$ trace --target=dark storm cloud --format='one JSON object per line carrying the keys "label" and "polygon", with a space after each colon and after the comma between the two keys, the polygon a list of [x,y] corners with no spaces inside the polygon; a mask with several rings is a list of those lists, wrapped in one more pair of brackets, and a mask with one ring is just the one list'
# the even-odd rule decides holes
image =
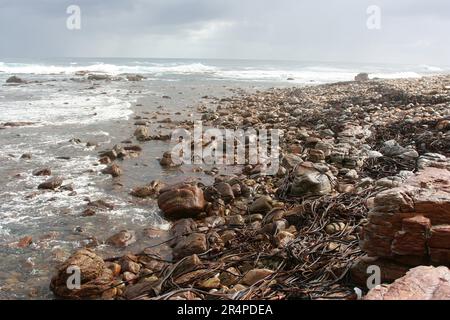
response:
{"label": "dark storm cloud", "polygon": [[[0,56],[20,57],[25,56],[112,56],[241,58],[276,59],[360,61],[421,63],[450,65],[450,47],[448,32],[450,28],[450,2],[446,0],[345,0],[341,1],[325,0],[306,1],[296,0],[162,0],[77,0],[0,0]],[[71,31],[66,28],[66,8],[72,4],[80,5],[82,12],[82,30]],[[378,5],[381,10],[381,30],[369,30],[366,26],[367,17],[366,9],[371,5]]]}

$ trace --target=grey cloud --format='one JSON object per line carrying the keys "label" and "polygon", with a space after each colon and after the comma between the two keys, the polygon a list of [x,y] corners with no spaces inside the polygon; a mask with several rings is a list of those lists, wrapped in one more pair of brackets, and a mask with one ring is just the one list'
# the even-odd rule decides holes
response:
{"label": "grey cloud", "polygon": [[[187,0],[110,0],[106,1],[92,0],[64,1],[58,0],[0,0],[0,56],[18,57],[23,56],[117,56],[211,58],[239,58],[387,62],[395,62],[449,65],[450,44],[447,39],[450,28],[450,2],[435,0],[345,0],[341,1],[325,0],[308,1],[296,0]],[[82,31],[70,31],[65,28],[66,9],[69,4],[78,4],[82,10]],[[368,5],[378,5],[382,11],[382,30],[368,30],[366,26]]]}

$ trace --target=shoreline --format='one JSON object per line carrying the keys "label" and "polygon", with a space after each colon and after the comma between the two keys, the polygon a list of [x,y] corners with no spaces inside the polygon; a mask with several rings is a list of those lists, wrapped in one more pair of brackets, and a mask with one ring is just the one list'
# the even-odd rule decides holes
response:
{"label": "shoreline", "polygon": [[[357,261],[366,259],[366,250],[360,246],[365,240],[361,234],[371,209],[369,200],[386,190],[408,184],[411,177],[430,166],[449,171],[450,141],[448,132],[450,75],[413,79],[377,80],[259,89],[252,84],[204,85],[164,86],[130,103],[132,113],[127,120],[109,121],[106,130],[113,133],[106,142],[88,141],[93,146],[87,154],[100,160],[92,165],[91,174],[103,176],[101,170],[118,177],[104,179],[95,186],[106,195],[90,197],[73,210],[80,226],[89,226],[88,232],[70,236],[92,251],[55,252],[56,261],[65,262],[54,275],[52,290],[61,298],[146,299],[243,299],[327,298],[356,299],[353,289],[365,274],[355,274]],[[192,130],[193,120],[201,120],[206,128],[243,129],[282,129],[280,167],[275,176],[263,176],[259,165],[243,165],[220,168],[194,165],[172,166],[170,161],[161,166],[160,160],[170,147],[166,137],[173,129],[181,127]],[[109,219],[111,210],[142,210],[144,220],[114,226],[106,233],[93,232],[96,224]],[[65,291],[66,267],[82,259],[81,271],[97,275],[83,284],[81,290]],[[24,249],[45,246],[57,236],[48,234],[50,238],[34,239],[26,237],[11,245]],[[185,194],[189,190],[181,217],[170,218],[171,212],[180,205],[171,198]],[[49,197],[70,191],[65,184],[44,192]],[[137,82],[123,89],[131,97],[145,86]],[[203,203],[200,212],[188,206]],[[170,187],[188,179],[189,185]],[[177,277],[168,282],[167,273]],[[309,191],[298,185],[305,182]],[[315,260],[318,269],[308,264]],[[312,284],[320,278],[320,286]],[[397,143],[383,144],[395,139]],[[115,199],[122,203],[117,208]],[[299,272],[308,276],[298,277]]]}
{"label": "shoreline", "polygon": [[[77,290],[68,292],[65,287],[64,264],[52,280],[52,290],[64,298],[145,299],[208,299],[212,298],[233,299],[327,298],[356,299],[351,282],[347,280],[354,263],[366,254],[360,247],[370,208],[370,199],[387,190],[407,184],[410,178],[430,167],[448,171],[450,164],[448,157],[450,148],[448,104],[450,100],[450,76],[437,76],[411,80],[377,80],[331,84],[289,89],[275,89],[219,100],[220,110],[214,111],[202,110],[207,125],[228,128],[251,126],[258,128],[282,128],[286,132],[281,146],[283,170],[275,177],[260,176],[258,166],[246,166],[240,175],[229,177],[214,175],[214,185],[180,185],[164,188],[158,184],[144,185],[139,191],[150,198],[159,199],[159,205],[167,215],[180,205],[172,199],[181,193],[185,203],[181,214],[184,219],[176,219],[169,233],[171,240],[138,253],[107,259],[106,263],[92,251],[80,251],[66,261],[65,266],[87,256],[81,269],[91,270],[94,261],[97,275],[88,281],[98,285],[93,291]],[[194,210],[193,206],[201,202],[201,210]],[[325,171],[328,178],[316,180]],[[306,183],[312,190],[300,187]],[[316,260],[317,268],[309,263]]]}

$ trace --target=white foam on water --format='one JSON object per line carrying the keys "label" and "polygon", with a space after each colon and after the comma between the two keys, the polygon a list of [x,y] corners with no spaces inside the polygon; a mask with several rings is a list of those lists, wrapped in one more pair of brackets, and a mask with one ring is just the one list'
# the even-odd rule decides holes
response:
{"label": "white foam on water", "polygon": [[131,103],[114,96],[100,94],[92,95],[82,95],[54,92],[50,92],[44,97],[39,97],[29,100],[17,100],[4,102],[0,101],[0,122],[17,121],[25,121],[36,122],[35,126],[52,125],[83,124],[89,124],[117,119],[127,119],[134,112],[130,109]]}
{"label": "white foam on water", "polygon": [[117,75],[127,73],[174,74],[184,74],[207,73],[211,73],[217,71],[217,68],[213,66],[208,66],[201,63],[190,63],[186,64],[168,63],[155,63],[136,65],[119,65],[103,63],[93,64],[85,66],[75,65],[72,64],[67,66],[49,65],[38,64],[2,63],[0,61],[0,72],[3,72],[7,74],[29,74],[42,75],[63,74],[70,75],[80,71],[86,71],[94,73],[106,73],[112,75]]}

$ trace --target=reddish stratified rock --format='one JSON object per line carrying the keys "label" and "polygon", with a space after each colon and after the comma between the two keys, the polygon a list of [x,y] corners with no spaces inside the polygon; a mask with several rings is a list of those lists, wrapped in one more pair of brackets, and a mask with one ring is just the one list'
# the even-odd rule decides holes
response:
{"label": "reddish stratified rock", "polygon": [[204,198],[203,191],[199,187],[186,184],[180,184],[161,190],[161,193],[158,199],[158,205],[168,219],[195,217],[205,209],[206,203]]}
{"label": "reddish stratified rock", "polygon": [[[351,272],[352,278],[355,283],[365,286],[365,281],[369,276],[366,271],[368,266],[373,265],[379,266],[382,272],[382,281],[390,282],[404,275],[406,271],[412,267],[423,265],[450,265],[450,173],[447,169],[429,168],[425,169],[417,175],[407,180],[402,186],[379,193],[373,200],[368,218],[368,222],[363,229],[361,243],[361,247],[371,258],[366,257],[356,262],[353,266]],[[368,258],[375,261],[368,262]]]}
{"label": "reddish stratified rock", "polygon": [[446,267],[437,267],[439,268],[421,266],[410,270],[405,276],[397,280],[391,285],[378,286],[370,291],[364,298],[364,300],[450,300],[450,270]]}
{"label": "reddish stratified rock", "polygon": [[[113,279],[112,271],[107,267],[103,260],[92,251],[88,249],[83,249],[78,251],[66,260],[58,269],[57,273],[51,280],[50,288],[55,295],[62,298],[71,299],[90,299],[99,298],[103,292],[111,287]],[[68,287],[68,283],[72,284],[71,280],[75,274],[74,270],[79,270],[80,280],[80,287],[78,288]]]}
{"label": "reddish stratified rock", "polygon": [[431,261],[430,253],[433,252],[433,262],[445,264],[450,263],[447,253],[435,249],[450,249],[450,173],[447,169],[427,168],[422,172],[407,181],[402,186],[379,193],[374,200],[374,205],[368,217],[368,224],[364,227],[361,245],[363,250],[371,256],[388,257],[395,260],[404,260],[404,257],[418,257],[426,261]]}

